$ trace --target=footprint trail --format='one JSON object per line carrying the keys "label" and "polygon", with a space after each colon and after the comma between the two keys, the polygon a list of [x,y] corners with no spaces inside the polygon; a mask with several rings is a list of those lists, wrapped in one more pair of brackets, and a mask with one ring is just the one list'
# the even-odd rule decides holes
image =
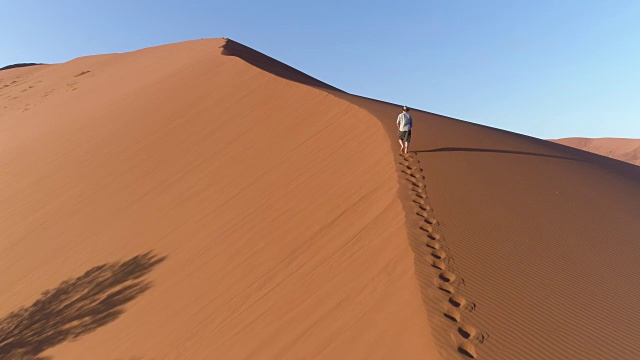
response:
{"label": "footprint trail", "polygon": [[[458,289],[464,286],[464,279],[457,273],[454,260],[449,251],[445,237],[440,223],[435,215],[429,199],[428,191],[422,166],[414,153],[400,154],[400,164],[401,181],[409,191],[411,202],[408,203],[411,208],[409,214],[415,214],[417,219],[408,221],[411,229],[415,223],[416,230],[409,229],[411,241],[415,243],[417,238],[418,248],[411,246],[414,250],[416,271],[423,295],[429,297],[428,306],[435,301],[436,305],[442,309],[440,313],[446,321],[442,330],[439,326],[433,330],[441,332],[445,331],[449,332],[451,340],[451,346],[444,351],[445,358],[450,358],[451,353],[468,358],[479,358],[478,349],[488,336],[485,332],[479,331],[472,325],[465,323],[465,315],[475,310],[476,304],[470,301],[460,294]],[[426,288],[432,283],[431,289]]]}

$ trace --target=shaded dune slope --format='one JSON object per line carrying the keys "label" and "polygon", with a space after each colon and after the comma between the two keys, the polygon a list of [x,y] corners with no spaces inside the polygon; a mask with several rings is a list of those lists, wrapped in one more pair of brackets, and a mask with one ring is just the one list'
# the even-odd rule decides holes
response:
{"label": "shaded dune slope", "polygon": [[43,64],[35,63],[15,63],[17,64],[13,64],[2,67],[0,67],[0,71],[18,68],[34,66],[38,65],[42,65]]}
{"label": "shaded dune slope", "polygon": [[[415,270],[422,292],[422,299],[430,314],[430,324],[443,358],[463,357],[470,352],[491,359],[574,359],[633,358],[640,356],[639,336],[633,329],[640,319],[632,310],[640,293],[640,172],[639,168],[622,162],[526,136],[414,110],[415,125],[412,148],[417,154],[406,159],[399,157],[400,194],[406,213],[407,233],[415,255]],[[366,109],[381,121],[394,147],[397,141],[395,123],[399,106],[328,89],[332,94]],[[289,75],[288,80],[308,82]]]}
{"label": "shaded dune slope", "polygon": [[260,69],[269,73],[285,79],[321,89],[342,92],[341,90],[308,75],[294,68],[268,56],[262,53],[230,39],[224,39],[225,41],[221,48],[221,54],[225,56],[232,56],[237,57],[250,64]]}
{"label": "shaded dune slope", "polygon": [[[119,54],[84,57],[62,64],[6,70],[0,74],[0,222],[3,232],[0,245],[0,315],[26,308],[0,320],[0,351],[5,355],[51,356],[55,359],[181,359],[420,358],[436,356],[428,322],[413,275],[413,255],[407,243],[403,207],[397,196],[397,175],[387,136],[375,117],[355,105],[314,88],[284,80],[232,56],[220,55],[223,40],[199,40]],[[165,261],[144,272],[109,264],[127,264],[150,251]],[[59,314],[52,331],[43,333],[42,314]],[[144,276],[141,283],[127,280]],[[16,328],[31,330],[16,335]],[[118,271],[103,271],[106,265]]]}
{"label": "shaded dune slope", "polygon": [[605,156],[637,165],[640,165],[640,139],[610,138],[565,138],[561,139],[551,140],[550,141]]}

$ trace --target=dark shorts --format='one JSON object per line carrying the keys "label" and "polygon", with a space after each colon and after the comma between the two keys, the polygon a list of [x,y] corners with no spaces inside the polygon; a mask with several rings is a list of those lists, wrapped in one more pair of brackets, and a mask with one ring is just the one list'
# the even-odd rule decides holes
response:
{"label": "dark shorts", "polygon": [[409,131],[399,131],[399,139],[405,142],[409,143],[411,140],[411,130],[407,130]]}

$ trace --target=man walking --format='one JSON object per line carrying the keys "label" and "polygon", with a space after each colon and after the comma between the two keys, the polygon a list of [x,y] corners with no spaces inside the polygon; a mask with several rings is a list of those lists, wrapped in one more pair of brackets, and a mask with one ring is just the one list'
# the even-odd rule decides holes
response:
{"label": "man walking", "polygon": [[398,117],[396,122],[398,127],[399,133],[399,141],[401,145],[400,153],[408,153],[408,148],[411,138],[412,119],[409,113],[409,109],[407,106],[403,106],[403,111]]}

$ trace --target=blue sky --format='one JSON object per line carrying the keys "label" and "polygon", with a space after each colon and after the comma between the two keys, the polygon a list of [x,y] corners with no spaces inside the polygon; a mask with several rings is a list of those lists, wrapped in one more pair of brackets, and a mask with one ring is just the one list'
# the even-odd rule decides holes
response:
{"label": "blue sky", "polygon": [[4,2],[0,14],[0,66],[21,62],[62,62],[85,55],[128,51],[150,46],[206,37],[229,37],[284,62],[345,91],[542,138],[578,136],[640,138],[640,1],[598,1],[594,0],[482,1],[463,0],[445,1],[277,1],[109,1],[105,2],[67,1],[47,2],[23,0]]}

